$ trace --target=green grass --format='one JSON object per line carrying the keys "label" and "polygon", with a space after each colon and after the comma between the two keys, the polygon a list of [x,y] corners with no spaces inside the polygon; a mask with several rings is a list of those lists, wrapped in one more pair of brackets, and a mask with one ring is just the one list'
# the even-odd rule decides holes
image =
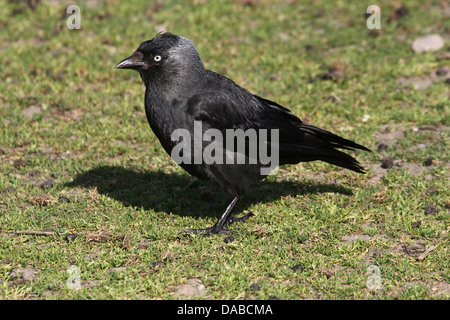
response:
{"label": "green grass", "polygon": [[[449,251],[448,125],[449,121],[449,85],[441,77],[426,89],[416,90],[398,82],[398,78],[427,77],[448,64],[450,21],[437,1],[403,1],[409,12],[405,17],[395,16],[396,7],[385,0],[376,2],[382,9],[382,30],[376,34],[367,29],[364,15],[367,5],[342,1],[287,2],[263,1],[175,1],[153,2],[81,1],[82,30],[67,30],[65,10],[73,1],[42,1],[33,12],[23,3],[12,1],[0,6],[0,160],[0,299],[175,299],[178,288],[190,278],[198,278],[206,288],[199,299],[448,299],[450,294]],[[369,170],[368,175],[360,175],[321,163],[289,165],[259,184],[236,206],[236,212],[256,214],[245,223],[234,225],[234,241],[226,242],[224,236],[203,237],[192,235],[178,237],[179,230],[210,226],[224,209],[228,200],[206,183],[198,184],[171,161],[149,128],[143,109],[144,87],[136,72],[113,70],[115,64],[132,53],[141,41],[152,38],[161,27],[194,40],[207,68],[224,74],[253,92],[286,106],[301,118],[352,139],[375,151],[355,155]],[[448,40],[441,51],[418,54],[410,50],[414,38],[436,32]],[[66,283],[69,265],[79,266],[81,290],[70,289]],[[369,289],[367,269],[372,265],[379,267],[382,287],[376,290]],[[377,151],[381,134],[401,134],[387,150]],[[336,82],[320,78],[332,68],[342,70],[344,76]],[[34,104],[43,110],[29,119],[20,112]],[[400,161],[388,170],[379,167],[384,156]],[[22,234],[29,230],[54,232],[48,235]],[[31,280],[23,275],[23,269],[33,272]],[[42,188],[44,180],[54,181],[50,187]],[[74,241],[66,241],[66,234],[76,234]],[[430,166],[424,166],[426,159],[435,159]],[[259,284],[260,290],[252,290],[251,284]]]}

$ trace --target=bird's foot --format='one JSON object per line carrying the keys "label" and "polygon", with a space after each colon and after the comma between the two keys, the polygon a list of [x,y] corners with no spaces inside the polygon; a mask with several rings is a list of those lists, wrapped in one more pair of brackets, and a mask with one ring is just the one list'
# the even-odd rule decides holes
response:
{"label": "bird's foot", "polygon": [[225,224],[225,227],[232,225],[233,223],[240,222],[244,222],[246,221],[251,217],[255,215],[251,212],[250,212],[239,218],[232,214],[231,214],[229,218],[227,220]]}
{"label": "bird's foot", "polygon": [[186,234],[200,234],[205,237],[215,234],[228,234],[230,231],[223,228],[223,226],[219,226],[215,225],[213,226],[208,228],[202,229],[191,229],[183,230],[177,235]]}
{"label": "bird's foot", "polygon": [[228,219],[223,223],[222,224],[218,223],[215,224],[211,227],[203,229],[191,229],[183,230],[177,235],[185,234],[183,233],[190,234],[200,234],[203,236],[209,236],[215,234],[228,234],[233,231],[232,230],[228,230],[224,228],[228,227],[234,223],[239,222],[243,222],[247,221],[250,217],[255,215],[254,214],[250,212],[239,218],[234,215],[230,215]]}

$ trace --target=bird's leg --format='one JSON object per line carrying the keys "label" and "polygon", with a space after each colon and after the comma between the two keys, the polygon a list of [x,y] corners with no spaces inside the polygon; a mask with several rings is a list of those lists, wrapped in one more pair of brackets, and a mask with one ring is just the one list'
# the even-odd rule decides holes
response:
{"label": "bird's leg", "polygon": [[227,225],[227,221],[230,215],[233,208],[237,202],[240,198],[240,197],[236,196],[227,207],[225,211],[216,223],[211,227],[204,229],[190,229],[181,231],[180,234],[183,233],[202,233],[203,235],[218,234],[228,233],[228,230],[223,229]]}

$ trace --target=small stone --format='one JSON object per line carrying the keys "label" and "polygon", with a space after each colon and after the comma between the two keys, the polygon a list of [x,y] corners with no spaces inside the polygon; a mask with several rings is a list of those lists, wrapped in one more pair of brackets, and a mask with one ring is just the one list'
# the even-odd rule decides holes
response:
{"label": "small stone", "polygon": [[293,270],[295,272],[300,271],[298,272],[302,272],[304,269],[302,265],[300,264],[298,264],[294,266],[290,269]]}
{"label": "small stone", "polygon": [[252,284],[251,284],[249,288],[251,289],[249,290],[256,291],[260,291],[261,289],[261,288],[258,284],[254,283]]}
{"label": "small stone", "polygon": [[395,13],[396,17],[401,18],[408,15],[409,13],[409,12],[408,8],[403,5],[401,7],[396,10],[395,9]]}
{"label": "small stone", "polygon": [[224,241],[226,242],[224,243],[230,243],[234,241],[235,239],[232,235],[228,235],[230,236],[225,237]]}
{"label": "small stone", "polygon": [[415,221],[417,222],[412,222],[411,225],[412,228],[416,228],[420,227],[421,223],[421,221]]}
{"label": "small stone", "polygon": [[436,188],[433,186],[429,188],[426,190],[427,195],[428,194],[433,194],[437,192]]}
{"label": "small stone", "polygon": [[181,285],[174,293],[173,296],[175,299],[197,299],[206,292],[206,288],[205,287],[202,283],[200,279],[188,279],[185,284]]}
{"label": "small stone", "polygon": [[446,68],[441,67],[436,70],[436,75],[440,76],[444,76],[447,75],[448,72]]}
{"label": "small stone", "polygon": [[325,73],[318,76],[323,80],[331,80],[335,82],[339,81],[340,80],[344,77],[344,73],[342,71],[338,70],[332,70],[330,71]]}
{"label": "small stone", "polygon": [[386,169],[392,168],[394,165],[394,160],[390,158],[386,158],[382,160],[381,168]]}
{"label": "small stone", "polygon": [[384,143],[380,143],[377,148],[378,151],[383,151],[388,149],[388,145]]}
{"label": "small stone", "polygon": [[66,242],[71,242],[75,240],[75,238],[79,235],[75,234],[66,234],[64,238],[64,240],[68,241]]}
{"label": "small stone", "polygon": [[280,40],[283,41],[289,41],[290,37],[289,35],[284,33],[280,33],[279,36]]}
{"label": "small stone", "polygon": [[427,215],[437,213],[439,212],[439,209],[433,205],[432,205],[425,207],[425,214]]}
{"label": "small stone", "polygon": [[427,158],[424,163],[426,167],[427,166],[430,166],[434,164],[435,162],[436,161],[432,158]]}
{"label": "small stone", "polygon": [[441,36],[436,34],[432,34],[427,36],[416,38],[412,44],[412,49],[417,53],[431,51],[435,51],[441,49],[444,45],[444,40]]}
{"label": "small stone", "polygon": [[58,198],[58,202],[62,203],[66,202],[64,203],[69,203],[70,201],[70,199],[64,196],[61,196]]}

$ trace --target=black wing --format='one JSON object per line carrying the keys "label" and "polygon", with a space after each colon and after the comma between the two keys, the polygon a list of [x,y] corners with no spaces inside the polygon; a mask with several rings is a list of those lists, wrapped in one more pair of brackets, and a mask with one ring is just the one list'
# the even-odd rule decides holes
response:
{"label": "black wing", "polygon": [[286,108],[274,102],[250,93],[235,84],[225,82],[223,86],[214,91],[204,91],[192,97],[188,100],[187,111],[195,120],[200,121],[209,128],[219,129],[224,135],[226,129],[266,129],[270,130],[275,129],[279,130],[279,164],[294,164],[300,162],[320,160],[358,172],[364,172],[358,161],[349,155],[338,150],[343,149],[350,150],[359,149],[370,151],[369,149],[350,140],[345,139],[319,127],[304,123]]}

